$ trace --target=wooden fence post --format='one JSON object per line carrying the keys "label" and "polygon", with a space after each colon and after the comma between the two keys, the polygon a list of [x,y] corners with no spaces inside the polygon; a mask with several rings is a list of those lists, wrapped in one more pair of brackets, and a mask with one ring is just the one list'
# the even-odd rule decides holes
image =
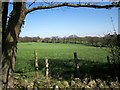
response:
{"label": "wooden fence post", "polygon": [[111,68],[111,66],[109,56],[107,56],[108,66],[110,70]]}
{"label": "wooden fence post", "polygon": [[47,57],[45,61],[46,67],[46,80],[48,80],[49,72],[48,65],[49,67],[48,59]]}
{"label": "wooden fence post", "polygon": [[75,70],[77,74],[78,77],[80,75],[79,70],[79,61],[77,55],[76,51],[75,53],[74,51],[74,58],[75,66]]}
{"label": "wooden fence post", "polygon": [[113,72],[112,71],[111,73],[112,69],[109,56],[107,56],[108,66],[108,72],[111,76],[112,75],[113,78],[113,74],[115,73],[114,69]]}
{"label": "wooden fence post", "polygon": [[37,80],[39,75],[38,72],[38,61],[37,52],[38,51],[34,50],[34,56],[35,68],[35,79]]}
{"label": "wooden fence post", "polygon": [[74,56],[75,68],[78,69],[79,69],[79,63],[78,59],[77,54],[78,53],[74,52]]}

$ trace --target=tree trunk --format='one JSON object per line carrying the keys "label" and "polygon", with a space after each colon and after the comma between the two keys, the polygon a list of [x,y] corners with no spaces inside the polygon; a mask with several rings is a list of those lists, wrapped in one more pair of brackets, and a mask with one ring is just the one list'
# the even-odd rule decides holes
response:
{"label": "tree trunk", "polygon": [[5,24],[3,27],[3,40],[2,47],[3,45],[2,50],[2,76],[3,88],[5,89],[10,88],[14,88],[13,83],[13,79],[14,67],[16,58],[17,46],[17,42],[19,37],[20,29],[22,25],[25,18],[25,3],[21,2],[14,2],[13,5],[13,12],[12,10],[11,15],[8,21],[7,26],[7,28]]}

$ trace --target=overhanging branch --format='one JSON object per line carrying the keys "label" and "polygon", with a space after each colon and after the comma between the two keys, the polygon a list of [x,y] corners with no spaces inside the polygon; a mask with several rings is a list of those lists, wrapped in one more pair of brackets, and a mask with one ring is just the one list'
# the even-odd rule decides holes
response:
{"label": "overhanging branch", "polygon": [[99,8],[97,9],[104,8],[108,9],[111,8],[116,7],[120,7],[120,5],[119,4],[115,5],[112,4],[108,5],[97,5],[83,4],[71,4],[67,3],[63,3],[61,4],[57,4],[46,6],[40,6],[34,7],[30,9],[26,10],[26,14],[30,13],[31,12],[36,10],[49,9],[53,8],[62,7],[64,6],[78,8],[78,7],[82,7],[95,8]]}

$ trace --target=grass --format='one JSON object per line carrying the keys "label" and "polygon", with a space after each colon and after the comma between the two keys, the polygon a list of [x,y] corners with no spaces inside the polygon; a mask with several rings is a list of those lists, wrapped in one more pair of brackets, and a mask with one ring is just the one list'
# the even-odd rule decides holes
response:
{"label": "grass", "polygon": [[69,60],[73,59],[73,53],[76,52],[77,52],[79,60],[80,59],[81,59],[93,61],[106,62],[106,57],[107,53],[105,49],[104,48],[100,48],[88,46],[76,44],[68,44],[52,43],[19,43],[18,45],[17,60],[32,60],[30,59],[34,60],[34,50],[36,49],[38,53],[38,58],[41,59],[45,59],[45,57],[48,57],[50,59],[54,59]]}
{"label": "grass", "polygon": [[[70,74],[66,74],[68,79],[69,77],[69,75],[72,74],[74,71],[73,54],[75,52],[77,52],[81,67],[81,72],[83,72],[83,74],[87,73],[92,74],[94,74],[89,71],[91,71],[96,72],[98,69],[98,71],[102,70],[99,67],[104,67],[100,65],[101,63],[104,64],[107,62],[106,57],[108,53],[107,52],[105,48],[96,47],[88,46],[77,44],[69,44],[51,43],[36,43],[34,42],[30,43],[18,43],[17,59],[15,67],[15,72],[18,73],[23,73],[29,76],[31,72],[31,77],[33,76],[34,68],[34,50],[37,50],[38,56],[39,67],[39,71],[44,73],[45,68],[44,61],[46,57],[49,59],[49,67],[51,76],[55,77],[56,76],[61,76],[66,77],[64,73],[66,73],[66,72]],[[94,64],[98,65],[98,66],[97,68]],[[96,68],[96,71],[95,70],[92,70]]]}

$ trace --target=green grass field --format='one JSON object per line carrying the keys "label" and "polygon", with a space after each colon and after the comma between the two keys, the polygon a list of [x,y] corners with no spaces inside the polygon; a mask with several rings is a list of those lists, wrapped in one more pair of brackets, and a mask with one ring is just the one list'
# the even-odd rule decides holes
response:
{"label": "green grass field", "polygon": [[[80,72],[84,72],[87,70],[84,68],[88,68],[87,71],[87,72],[91,72],[89,71],[88,71],[93,64],[97,63],[101,63],[103,64],[107,62],[106,58],[107,54],[108,54],[106,49],[104,48],[88,46],[77,44],[69,44],[51,43],[37,43],[33,42],[31,43],[18,43],[17,59],[15,67],[15,72],[18,73],[25,73],[34,72],[34,50],[37,50],[38,56],[38,60],[40,68],[39,69],[40,71],[44,71],[45,67],[44,69],[45,64],[44,61],[46,57],[48,58],[50,63],[49,63],[51,74],[54,76],[55,75],[62,74],[64,70],[66,72],[68,72],[73,70],[74,69],[73,64],[73,53],[76,52],[77,52],[78,57],[81,65],[82,66],[82,63],[84,63],[84,67],[82,67],[80,68],[83,68],[83,71]],[[53,70],[54,71],[54,75],[52,74]],[[66,69],[63,68],[65,67]],[[94,72],[93,69],[92,71]],[[56,70],[56,74],[55,72]],[[93,62],[95,63],[92,63]]]}
{"label": "green grass field", "polygon": [[78,53],[78,58],[81,59],[93,61],[106,62],[106,57],[107,53],[105,48],[94,47],[82,45],[76,44],[67,44],[51,43],[19,43],[18,45],[17,60],[25,60],[23,61],[28,60],[26,61],[30,60],[34,60],[34,50],[36,49],[38,53],[38,58],[41,59],[45,59],[45,57],[48,57],[50,59],[54,59],[67,60],[71,59],[69,60],[73,59],[73,53],[76,52]]}

